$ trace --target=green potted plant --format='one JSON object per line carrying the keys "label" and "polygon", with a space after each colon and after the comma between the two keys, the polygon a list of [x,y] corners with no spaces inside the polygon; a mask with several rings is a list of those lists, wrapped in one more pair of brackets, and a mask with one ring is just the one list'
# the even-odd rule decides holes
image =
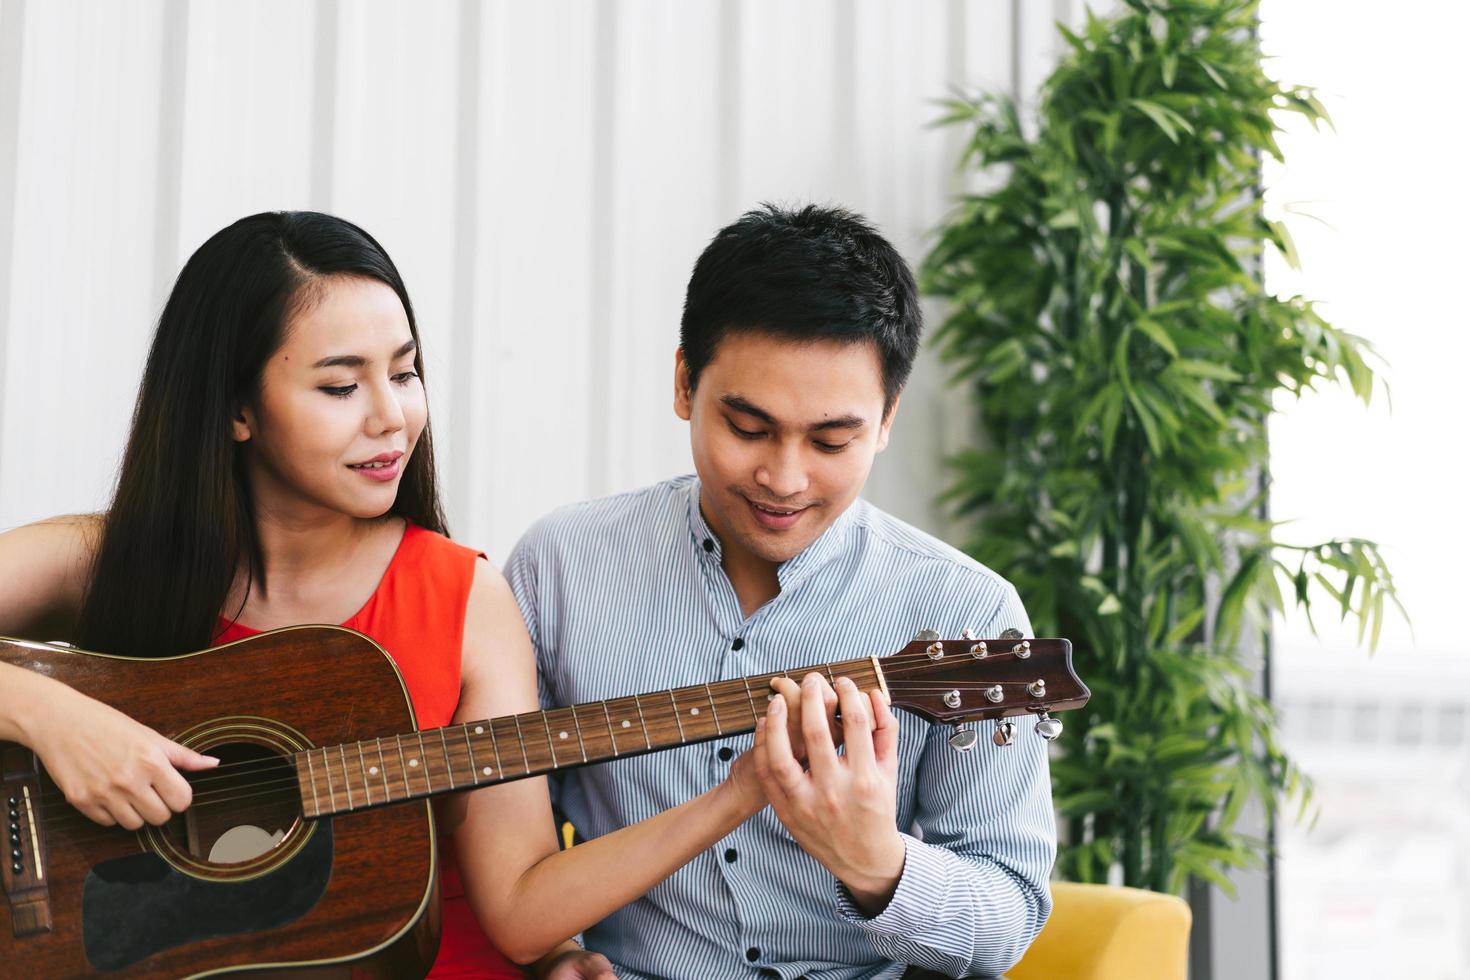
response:
{"label": "green potted plant", "polygon": [[1281,400],[1326,384],[1346,384],[1366,402],[1376,383],[1365,341],[1331,327],[1303,297],[1273,297],[1260,281],[1260,253],[1271,247],[1296,260],[1286,229],[1262,214],[1258,154],[1278,156],[1276,113],[1325,121],[1326,112],[1310,90],[1280,84],[1265,73],[1255,31],[1257,0],[1128,0],[1114,17],[1089,16],[1079,34],[1062,29],[1068,51],[1039,94],[1033,126],[1008,99],[988,95],[951,101],[945,122],[971,131],[963,162],[988,189],[967,195],[941,229],[921,272],[927,291],[950,301],[936,340],[958,379],[972,385],[984,446],[959,455],[948,501],[973,525],[972,554],[1016,582],[1039,635],[1070,636],[1093,700],[1070,724],[1053,763],[1055,799],[1065,826],[1059,873],[1083,882],[1105,881],[1116,867],[1127,885],[1177,892],[1188,874],[1231,888],[1227,872],[1259,860],[1264,844],[1237,831],[1237,817],[1252,798],[1272,812],[1291,798],[1305,805],[1310,785],[1278,743],[1273,708],[1253,691],[1243,646],[1289,600],[1308,608],[1325,596],[1375,644],[1387,601],[1399,601],[1376,544],[1356,538],[1293,545],[1265,515],[1268,418]]}

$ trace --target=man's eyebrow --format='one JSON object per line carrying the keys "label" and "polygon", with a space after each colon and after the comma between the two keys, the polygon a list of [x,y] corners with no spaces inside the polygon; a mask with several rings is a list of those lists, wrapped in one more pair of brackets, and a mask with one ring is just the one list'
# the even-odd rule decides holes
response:
{"label": "man's eyebrow", "polygon": [[844,430],[861,428],[867,424],[866,420],[856,415],[847,414],[815,424],[809,427],[808,431],[813,432],[836,429]]}
{"label": "man's eyebrow", "polygon": [[[778,425],[776,419],[769,413],[738,395],[726,395],[721,397],[720,402],[731,410],[754,417],[769,425]],[[867,423],[866,419],[852,414],[846,414],[807,426],[807,432],[816,432],[830,430],[847,430],[863,428]]]}
{"label": "man's eyebrow", "polygon": [[733,410],[756,418],[770,425],[776,425],[776,419],[767,412],[753,404],[743,397],[738,395],[723,395],[720,400],[722,404]]}
{"label": "man's eyebrow", "polygon": [[[312,368],[339,367],[360,368],[366,365],[370,360],[360,355],[334,355],[322,359],[313,364]],[[415,350],[417,345],[416,339],[410,338],[406,343],[393,353],[389,361],[396,360]]]}

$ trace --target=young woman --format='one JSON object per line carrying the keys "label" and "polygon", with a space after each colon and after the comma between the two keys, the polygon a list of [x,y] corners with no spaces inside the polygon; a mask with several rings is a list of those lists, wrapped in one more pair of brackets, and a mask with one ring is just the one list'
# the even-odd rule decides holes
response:
{"label": "young woman", "polygon": [[[0,634],[46,640],[65,639],[84,649],[136,656],[172,655],[286,625],[322,622],[356,627],[380,642],[400,666],[423,727],[537,709],[532,647],[507,584],[481,554],[449,541],[437,494],[418,334],[407,292],[392,261],[367,233],[338,217],[300,212],[254,214],[213,235],[187,262],[165,306],[150,350],[114,501],[103,515],[52,519],[0,534]],[[559,851],[544,779],[530,779],[449,798],[443,812],[454,842],[442,865],[443,937],[433,976],[509,977],[540,957],[544,976],[613,976],[606,962],[563,941],[641,894],[765,805],[753,772],[743,759],[721,786],[673,810],[571,850]],[[73,806],[103,825],[161,824],[190,805],[191,787],[178,770],[205,770],[216,762],[47,677],[0,664],[0,738],[30,746]],[[463,886],[454,852],[464,855]]]}

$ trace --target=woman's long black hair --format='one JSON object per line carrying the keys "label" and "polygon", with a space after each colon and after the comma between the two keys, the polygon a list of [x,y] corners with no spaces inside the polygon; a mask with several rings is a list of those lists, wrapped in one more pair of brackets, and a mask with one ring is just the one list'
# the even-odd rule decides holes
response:
{"label": "woman's long black hair", "polygon": [[[217,635],[217,621],[238,571],[258,580],[261,562],[242,448],[232,437],[230,420],[255,399],[266,360],[282,344],[285,324],[303,287],[323,276],[367,277],[391,287],[401,300],[414,339],[418,338],[413,309],[398,270],[381,246],[362,229],[338,217],[312,212],[269,212],[243,218],[212,236],[185,263],[164,308],[149,352],[113,502],[105,514],[99,543],[74,642],[85,649],[134,656],[166,656],[203,648]],[[426,424],[402,477],[391,513],[441,533],[447,533],[438,494],[430,430]],[[422,346],[415,353],[415,368],[423,377]]]}

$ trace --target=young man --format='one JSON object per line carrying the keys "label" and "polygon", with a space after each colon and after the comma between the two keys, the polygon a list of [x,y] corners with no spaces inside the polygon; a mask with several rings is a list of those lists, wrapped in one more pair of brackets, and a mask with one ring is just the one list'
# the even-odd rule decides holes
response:
{"label": "young man", "polygon": [[[926,627],[954,637],[967,627],[983,638],[1031,627],[1013,587],[969,558],[858,499],[877,453],[883,449],[919,343],[921,321],[913,277],[893,247],[860,218],[838,209],[766,207],[723,229],[699,258],[689,284],[675,371],[675,412],[689,422],[695,475],[559,510],[532,527],[509,559],[508,574],[535,643],[546,704],[570,704],[894,651]],[[968,754],[947,745],[950,733],[838,682],[846,747],[837,755],[827,728],[834,691],[811,673],[799,687],[785,680],[756,741],[756,763],[772,805],[643,897],[587,932],[588,946],[608,955],[622,978],[804,977],[831,980],[901,976],[910,963],[949,976],[999,974],[1015,963],[1048,917],[1055,836],[1044,742],[1019,718],[1014,744],[1003,749],[984,739]],[[720,782],[752,737],[735,737],[566,773],[558,802],[583,837],[595,837],[675,805]],[[789,715],[807,759],[809,771],[797,762],[783,720]]]}

